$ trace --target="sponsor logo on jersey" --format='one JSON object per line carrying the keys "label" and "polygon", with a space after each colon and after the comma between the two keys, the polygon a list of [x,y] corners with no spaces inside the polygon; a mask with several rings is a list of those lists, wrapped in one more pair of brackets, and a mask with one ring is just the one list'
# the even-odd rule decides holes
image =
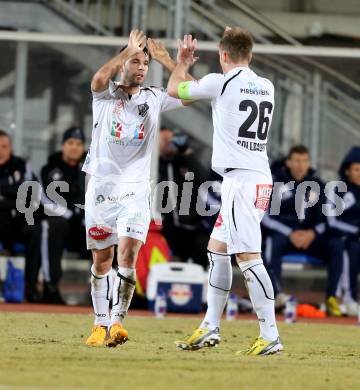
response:
{"label": "sponsor logo on jersey", "polygon": [[270,94],[271,93],[267,90],[259,88],[254,82],[248,82],[248,84],[249,88],[240,88],[240,93],[248,94],[253,95],[269,96]]}
{"label": "sponsor logo on jersey", "polygon": [[129,227],[127,227],[126,230],[127,233],[132,233],[140,235],[144,234],[143,233],[143,231],[137,230],[133,228]]}
{"label": "sponsor logo on jersey", "polygon": [[107,197],[109,201],[113,203],[117,203],[117,204],[124,200],[133,196],[135,196],[135,193],[133,192],[129,192],[124,195],[120,196],[121,197],[117,196],[111,195]]}
{"label": "sponsor logo on jersey", "polygon": [[119,115],[123,109],[124,107],[124,101],[120,99],[115,102],[114,107],[112,113],[115,114]]}
{"label": "sponsor logo on jersey", "polygon": [[219,214],[215,223],[214,227],[217,228],[221,227],[223,223],[223,219],[221,214],[219,212]]}
{"label": "sponsor logo on jersey", "polygon": [[113,120],[112,122],[111,133],[112,136],[118,139],[120,139],[122,130],[122,124]]}
{"label": "sponsor logo on jersey", "polygon": [[122,124],[113,120],[111,130],[111,138],[107,137],[106,139],[108,143],[114,143],[123,146],[141,146],[144,140],[145,128],[143,123],[136,125],[133,131],[133,138],[129,137],[125,132],[124,134],[124,129]]}
{"label": "sponsor logo on jersey", "polygon": [[96,197],[96,200],[95,204],[97,205],[104,202],[105,201],[105,197],[101,194]]}
{"label": "sponsor logo on jersey", "polygon": [[134,212],[131,217],[128,218],[127,222],[129,225],[136,226],[143,226],[144,224],[144,216],[142,212],[140,211],[136,211],[138,212]]}
{"label": "sponsor logo on jersey", "polygon": [[256,187],[256,194],[255,207],[264,211],[266,211],[268,208],[272,191],[272,185],[270,184],[257,184]]}
{"label": "sponsor logo on jersey", "polygon": [[149,107],[147,103],[146,102],[143,104],[138,105],[138,108],[139,114],[141,117],[145,117],[149,109]]}
{"label": "sponsor logo on jersey", "polygon": [[93,239],[97,241],[101,241],[106,239],[112,234],[110,229],[105,227],[96,226],[92,226],[94,227],[89,228],[88,232],[88,236]]}
{"label": "sponsor logo on jersey", "polygon": [[142,140],[144,137],[144,125],[142,122],[141,124],[136,126],[134,133],[134,139],[137,139]]}

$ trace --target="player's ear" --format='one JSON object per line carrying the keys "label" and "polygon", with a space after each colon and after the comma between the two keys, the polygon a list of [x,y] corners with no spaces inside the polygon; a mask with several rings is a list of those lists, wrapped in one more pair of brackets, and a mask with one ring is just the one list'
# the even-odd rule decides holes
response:
{"label": "player's ear", "polygon": [[252,58],[252,53],[250,53],[249,56],[249,61],[248,59],[249,66],[251,62],[253,57]]}
{"label": "player's ear", "polygon": [[219,52],[219,58],[220,62],[224,62],[224,58],[223,53],[224,53],[220,48],[218,54]]}

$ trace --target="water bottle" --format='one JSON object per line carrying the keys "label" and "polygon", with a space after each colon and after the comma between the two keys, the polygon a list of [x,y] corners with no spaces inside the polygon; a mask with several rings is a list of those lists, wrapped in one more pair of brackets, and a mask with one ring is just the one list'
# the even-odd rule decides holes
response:
{"label": "water bottle", "polygon": [[167,308],[167,302],[166,298],[167,298],[166,294],[164,291],[160,290],[161,291],[158,291],[155,301],[154,313],[156,318],[164,318],[166,314]]}
{"label": "water bottle", "polygon": [[294,323],[296,320],[296,311],[297,303],[295,297],[290,297],[286,303],[284,314],[285,318],[285,323]]}
{"label": "water bottle", "polygon": [[228,300],[226,308],[226,320],[227,320],[231,321],[236,319],[238,312],[238,303],[237,296],[234,294],[230,294]]}

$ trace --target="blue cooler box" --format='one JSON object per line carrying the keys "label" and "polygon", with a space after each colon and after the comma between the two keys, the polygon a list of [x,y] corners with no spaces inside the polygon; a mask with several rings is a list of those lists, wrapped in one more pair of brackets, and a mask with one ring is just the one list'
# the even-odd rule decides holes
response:
{"label": "blue cooler box", "polygon": [[171,262],[156,264],[151,268],[148,278],[147,291],[146,295],[148,300],[149,308],[153,310],[157,294],[161,291],[166,294],[167,307],[167,311],[171,312],[186,313],[199,313],[202,309],[204,283],[206,283],[206,275],[203,269],[200,265],[191,263]]}

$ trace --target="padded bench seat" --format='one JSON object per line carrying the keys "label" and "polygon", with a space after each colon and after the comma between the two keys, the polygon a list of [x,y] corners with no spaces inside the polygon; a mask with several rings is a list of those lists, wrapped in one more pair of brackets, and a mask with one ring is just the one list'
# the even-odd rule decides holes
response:
{"label": "padded bench seat", "polygon": [[326,264],[323,260],[316,258],[315,257],[299,253],[296,253],[292,254],[288,254],[282,257],[282,262],[286,264],[302,266],[302,268],[306,266],[323,266]]}

